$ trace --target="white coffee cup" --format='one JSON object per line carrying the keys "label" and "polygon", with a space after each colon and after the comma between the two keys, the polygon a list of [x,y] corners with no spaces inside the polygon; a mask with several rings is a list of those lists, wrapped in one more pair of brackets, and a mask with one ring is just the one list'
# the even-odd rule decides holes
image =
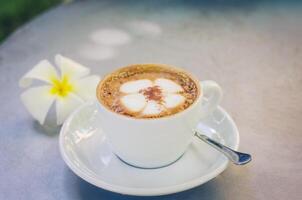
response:
{"label": "white coffee cup", "polygon": [[165,166],[171,164],[182,156],[190,144],[194,136],[194,130],[200,120],[211,113],[216,108],[220,101],[222,96],[222,91],[219,85],[213,81],[199,81],[187,72],[186,72],[199,86],[200,94],[193,104],[186,109],[173,115],[158,118],[150,119],[133,118],[116,113],[107,108],[99,102],[98,105],[100,113],[100,124],[114,153],[122,160],[127,163],[134,166],[144,168],[156,168]]}

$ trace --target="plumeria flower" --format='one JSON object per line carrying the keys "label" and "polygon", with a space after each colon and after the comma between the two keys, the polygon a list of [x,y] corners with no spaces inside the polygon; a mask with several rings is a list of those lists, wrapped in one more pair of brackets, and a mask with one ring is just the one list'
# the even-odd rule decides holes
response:
{"label": "plumeria flower", "polygon": [[143,79],[134,81],[130,81],[125,83],[121,85],[120,90],[124,95],[120,98],[122,105],[132,112],[140,113],[143,115],[156,115],[162,112],[180,105],[185,102],[185,97],[180,93],[183,92],[183,88],[179,85],[173,81],[168,79],[163,78],[159,78],[153,81],[147,79]]}
{"label": "plumeria flower", "polygon": [[97,75],[87,76],[90,72],[89,68],[87,68],[72,60],[57,54],[55,57],[55,62],[60,72],[59,75],[57,69],[46,60],[42,60],[21,78],[19,82],[20,87],[26,88],[30,86],[33,80],[41,81],[47,84],[29,88],[21,94],[21,100],[31,115],[42,124],[43,124],[51,106],[55,101],[57,125],[62,124],[71,112],[86,101],[93,100],[95,97],[95,89],[100,79]]}

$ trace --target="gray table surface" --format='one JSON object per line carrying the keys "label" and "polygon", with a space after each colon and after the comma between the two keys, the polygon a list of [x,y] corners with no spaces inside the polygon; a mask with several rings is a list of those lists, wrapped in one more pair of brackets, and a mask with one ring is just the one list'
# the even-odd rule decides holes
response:
{"label": "gray table surface", "polygon": [[[224,89],[224,98],[222,105],[233,117],[239,128],[241,139],[240,150],[252,153],[254,157],[253,162],[243,167],[231,165],[220,175],[202,186],[181,193],[159,197],[148,197],[144,199],[282,199],[301,199],[302,193],[302,102],[302,4],[292,2],[270,1],[118,1],[80,1],[59,6],[39,16],[19,29],[0,46],[0,200],[31,199],[47,200],[56,199],[142,199],[138,197],[126,196],[105,191],[89,184],[79,178],[68,169],[61,158],[58,146],[58,129],[51,129],[39,126],[27,112],[21,103],[19,96],[22,90],[18,88],[17,81],[22,75],[41,59],[47,58],[53,61],[53,56],[59,52],[92,68],[92,72],[103,75],[118,67],[132,63],[144,63],[148,62],[165,63],[180,66],[194,73],[202,80],[209,79],[216,80]],[[120,45],[112,43],[106,45],[102,44],[101,31],[114,29],[118,33],[110,36],[120,42]]]}

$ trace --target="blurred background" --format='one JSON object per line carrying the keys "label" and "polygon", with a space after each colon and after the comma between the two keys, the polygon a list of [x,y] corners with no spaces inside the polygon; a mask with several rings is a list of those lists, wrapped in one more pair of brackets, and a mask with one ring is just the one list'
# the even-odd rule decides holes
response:
{"label": "blurred background", "polygon": [[[42,59],[47,59],[54,64],[54,55],[59,53],[75,60],[90,68],[92,74],[104,75],[121,66],[136,63],[164,63],[182,67],[196,75],[201,80],[214,80],[223,86],[224,96],[221,106],[230,114],[236,123],[240,132],[240,150],[252,153],[254,161],[245,167],[239,167],[232,165],[218,177],[200,187],[182,193],[144,200],[179,200],[216,199],[232,200],[279,199],[300,200],[302,195],[302,128],[301,124],[302,117],[302,0],[296,0],[125,0],[0,0],[0,200],[31,199],[59,200],[107,199],[124,200],[125,196],[107,192],[89,184],[74,175],[65,164],[60,155],[58,141],[59,133],[49,134],[35,122],[25,109],[20,100],[21,90],[18,85],[18,80],[29,70]],[[141,200],[141,198],[129,197],[129,200]]]}
{"label": "blurred background", "polygon": [[5,1],[0,1],[0,43],[2,43],[4,39],[18,27],[26,22],[49,8],[50,8],[57,5],[62,2],[67,2],[69,1],[59,0],[3,0]]}

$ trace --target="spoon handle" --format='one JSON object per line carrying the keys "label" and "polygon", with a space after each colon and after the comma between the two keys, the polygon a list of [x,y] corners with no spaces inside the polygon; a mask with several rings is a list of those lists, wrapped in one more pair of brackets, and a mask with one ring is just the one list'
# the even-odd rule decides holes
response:
{"label": "spoon handle", "polygon": [[252,160],[252,158],[250,154],[238,152],[227,147],[211,139],[205,135],[202,134],[196,131],[195,132],[195,136],[196,136],[203,141],[208,144],[215,148],[217,150],[224,154],[227,158],[235,164],[238,165],[242,165],[246,164]]}

